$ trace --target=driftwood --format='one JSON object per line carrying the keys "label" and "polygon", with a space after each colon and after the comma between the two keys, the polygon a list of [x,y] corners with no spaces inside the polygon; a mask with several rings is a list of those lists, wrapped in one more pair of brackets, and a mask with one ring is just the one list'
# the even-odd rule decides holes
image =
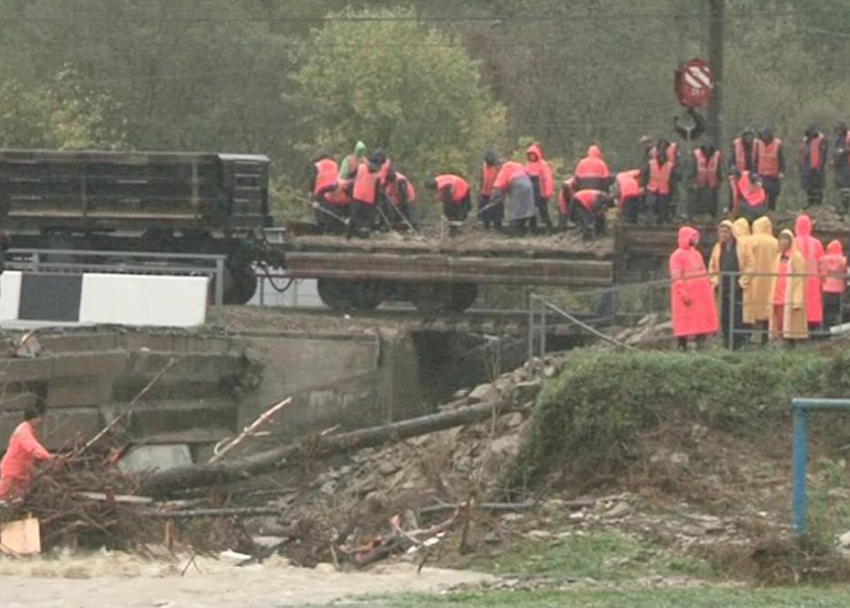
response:
{"label": "driftwood", "polygon": [[[484,503],[476,504],[474,508],[486,511],[497,512],[515,512],[533,509],[540,504],[535,501],[528,501],[520,503]],[[418,510],[421,515],[452,511],[463,505],[451,503],[438,502],[440,503],[423,507]]]}
{"label": "driftwood", "polygon": [[500,402],[495,400],[453,410],[407,420],[383,426],[367,428],[337,435],[319,436],[298,444],[285,446],[259,453],[244,459],[218,463],[179,467],[153,473],[142,484],[140,491],[143,495],[156,497],[187,488],[207,486],[244,479],[271,471],[296,454],[303,452],[316,459],[322,459],[337,454],[357,451],[484,420],[490,417],[498,410]]}
{"label": "driftwood", "polygon": [[244,507],[240,508],[216,508],[183,510],[151,509],[144,510],[140,513],[144,516],[157,519],[182,519],[205,518],[218,518],[242,516],[263,516],[280,515],[281,509],[268,507]]}
{"label": "driftwood", "polygon": [[218,462],[231,450],[240,444],[249,437],[255,434],[258,428],[267,422],[280,410],[288,406],[292,403],[292,398],[289,397],[270,408],[263,413],[234,439],[222,447],[217,446],[214,455],[207,461],[211,464]]}

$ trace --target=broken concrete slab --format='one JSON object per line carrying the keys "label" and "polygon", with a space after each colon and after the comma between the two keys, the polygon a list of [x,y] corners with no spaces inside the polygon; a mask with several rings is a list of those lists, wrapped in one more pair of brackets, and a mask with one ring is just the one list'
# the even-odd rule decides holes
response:
{"label": "broken concrete slab", "polygon": [[192,465],[191,453],[188,444],[163,444],[161,445],[151,445],[136,447],[118,462],[119,469],[125,472],[140,472],[154,470],[165,470],[182,466]]}

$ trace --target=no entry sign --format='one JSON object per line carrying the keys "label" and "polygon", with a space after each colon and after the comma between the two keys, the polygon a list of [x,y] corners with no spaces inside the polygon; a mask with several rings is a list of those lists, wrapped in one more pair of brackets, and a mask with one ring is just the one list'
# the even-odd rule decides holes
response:
{"label": "no entry sign", "polygon": [[714,85],[712,71],[703,59],[692,59],[681,65],[675,72],[674,89],[680,103],[684,106],[692,108],[703,107],[708,105]]}

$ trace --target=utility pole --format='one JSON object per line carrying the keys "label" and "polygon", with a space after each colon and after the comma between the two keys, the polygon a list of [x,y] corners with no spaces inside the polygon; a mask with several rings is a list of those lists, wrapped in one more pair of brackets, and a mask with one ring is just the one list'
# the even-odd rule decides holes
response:
{"label": "utility pole", "polygon": [[710,103],[708,109],[708,118],[707,131],[714,144],[720,150],[722,146],[723,126],[722,114],[724,81],[724,26],[725,0],[709,0],[709,23],[708,62],[713,74],[714,86]]}

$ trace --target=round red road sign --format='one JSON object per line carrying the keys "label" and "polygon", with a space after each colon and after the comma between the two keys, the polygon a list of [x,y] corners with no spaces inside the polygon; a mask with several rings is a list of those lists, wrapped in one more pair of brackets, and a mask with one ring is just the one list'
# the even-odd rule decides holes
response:
{"label": "round red road sign", "polygon": [[675,73],[674,87],[679,102],[684,106],[692,108],[703,107],[708,105],[714,85],[713,74],[707,63],[703,60],[697,58],[688,61],[679,66]]}

